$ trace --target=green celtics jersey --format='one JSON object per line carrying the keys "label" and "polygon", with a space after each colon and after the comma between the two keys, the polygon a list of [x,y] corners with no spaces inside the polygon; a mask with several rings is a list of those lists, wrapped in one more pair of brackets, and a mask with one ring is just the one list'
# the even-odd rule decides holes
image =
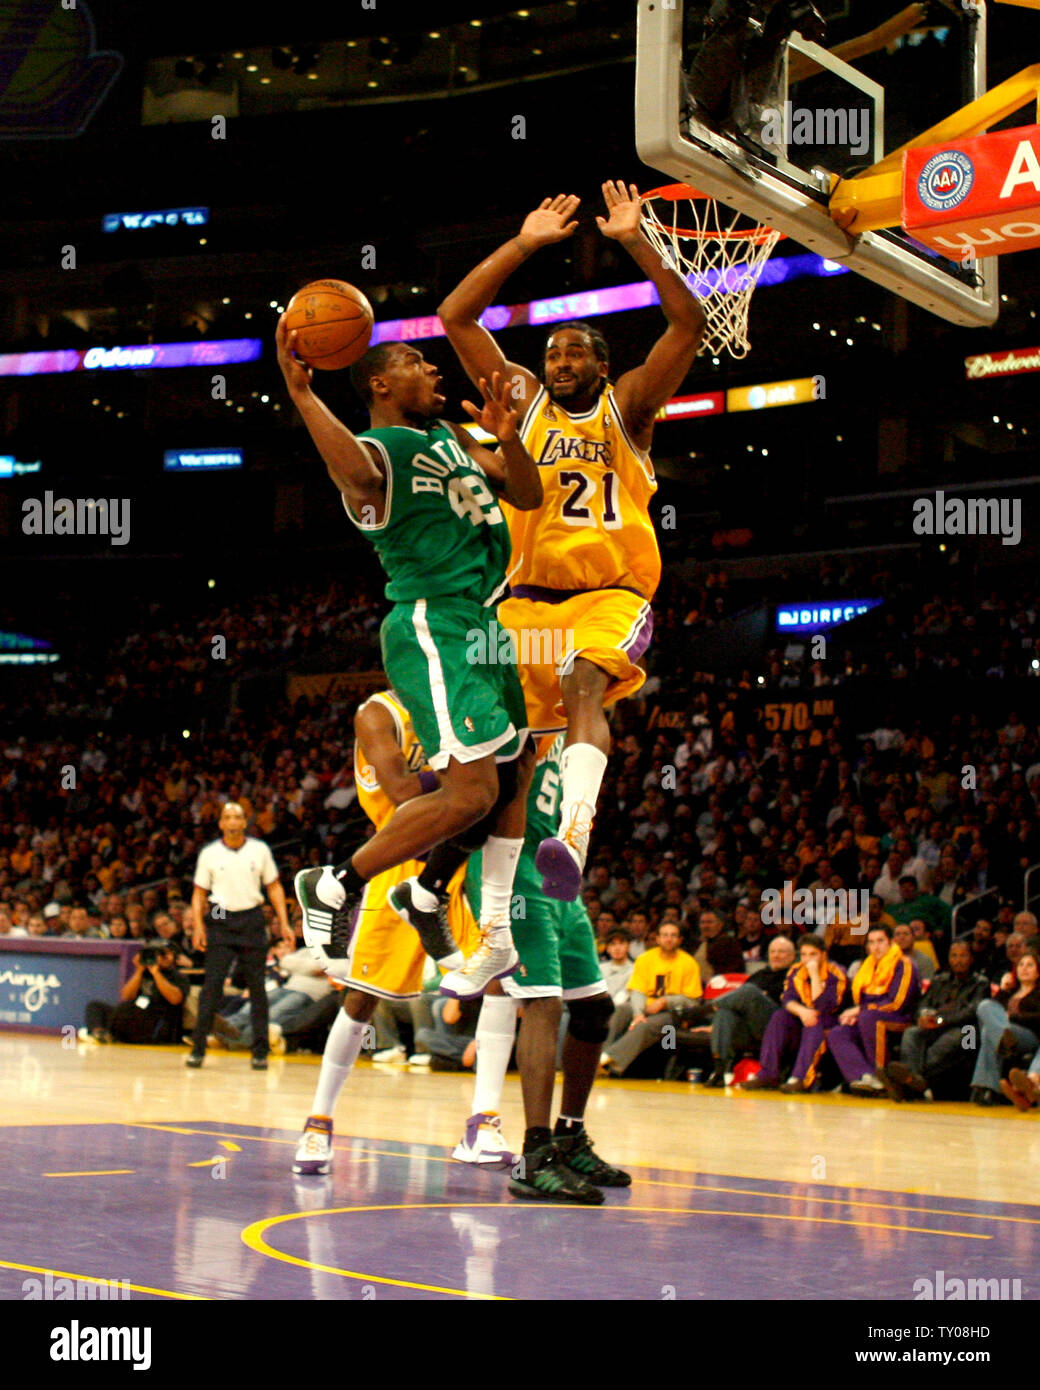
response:
{"label": "green celtics jersey", "polygon": [[372,428],[357,437],[375,445],[386,466],[386,504],[383,520],[376,524],[354,514],[343,498],[349,518],[374,544],[387,577],[386,598],[396,603],[443,597],[467,597],[486,606],[501,595],[511,548],[508,526],[483,470],[462,448],[448,425],[436,420],[425,430],[403,427]]}

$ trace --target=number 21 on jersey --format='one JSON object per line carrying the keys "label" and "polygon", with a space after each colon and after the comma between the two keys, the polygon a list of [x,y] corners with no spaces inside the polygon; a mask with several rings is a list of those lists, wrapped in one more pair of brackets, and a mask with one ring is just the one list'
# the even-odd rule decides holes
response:
{"label": "number 21 on jersey", "polygon": [[566,523],[573,526],[600,527],[607,529],[619,529],[623,523],[617,503],[617,474],[611,470],[606,470],[602,475],[601,483],[579,470],[561,470],[557,476],[561,488],[570,489],[561,506],[561,515]]}

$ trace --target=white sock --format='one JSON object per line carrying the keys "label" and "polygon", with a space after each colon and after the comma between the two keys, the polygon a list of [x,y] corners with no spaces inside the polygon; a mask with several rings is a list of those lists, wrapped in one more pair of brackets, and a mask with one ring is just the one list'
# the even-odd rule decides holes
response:
{"label": "white sock", "polygon": [[523,839],[490,836],[484,846],[482,853],[481,905],[480,928],[490,934],[494,946],[509,946],[512,942],[510,919],[513,883],[517,864],[523,848]]}
{"label": "white sock", "polygon": [[588,743],[576,743],[565,748],[560,760],[561,782],[560,835],[570,833],[570,837],[583,855],[587,852],[588,841],[600,789],[608,760],[602,751]]}
{"label": "white sock", "polygon": [[508,996],[492,996],[484,995],[475,1035],[477,1047],[472,1113],[498,1113],[506,1074],[515,1036],[518,1001]]}
{"label": "white sock", "polygon": [[351,1018],[344,1010],[340,1009],[330,1031],[324,1051],[319,1078],[311,1110],[311,1114],[332,1116],[340,1093],[360,1052],[365,1031],[367,1025]]}

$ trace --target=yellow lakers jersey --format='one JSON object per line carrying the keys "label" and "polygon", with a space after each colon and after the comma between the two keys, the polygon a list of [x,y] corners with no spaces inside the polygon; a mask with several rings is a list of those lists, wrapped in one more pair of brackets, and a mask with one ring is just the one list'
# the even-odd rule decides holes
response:
{"label": "yellow lakers jersey", "polygon": [[502,504],[509,522],[512,545],[509,583],[563,590],[585,590],[616,586],[633,589],[650,600],[660,581],[661,559],[647,507],[657,485],[648,453],[636,448],[626,433],[611,388],[605,388],[591,411],[571,415],[553,402],[543,387],[530,405],[521,427],[521,438],[538,466],[544,492],[543,504],[534,511],[520,511]]}
{"label": "yellow lakers jersey", "polygon": [[[380,786],[375,769],[365,756],[359,742],[354,740],[354,768],[359,804],[377,830],[382,829],[393,815],[396,807]],[[417,773],[426,767],[425,751],[415,734],[409,714],[393,691],[376,693],[366,703],[377,702],[385,707],[393,717],[397,741],[410,771]]]}

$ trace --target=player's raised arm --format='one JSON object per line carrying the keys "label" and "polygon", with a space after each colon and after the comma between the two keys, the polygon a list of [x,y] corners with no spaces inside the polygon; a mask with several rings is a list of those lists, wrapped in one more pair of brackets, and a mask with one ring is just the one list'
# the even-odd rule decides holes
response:
{"label": "player's raised arm", "polygon": [[278,361],[290,394],[334,483],[355,504],[371,503],[385,493],[385,481],[382,469],[369,451],[311,390],[312,370],[292,353],[296,334],[289,332],[283,315],[279,321],[276,333]]}
{"label": "player's raised arm", "polygon": [[358,709],[354,718],[354,728],[357,741],[374,770],[381,789],[396,806],[424,793],[418,774],[411,772],[397,740],[396,727],[392,715],[381,701],[369,700]]}
{"label": "player's raised arm", "polygon": [[448,337],[471,381],[478,385],[482,377],[489,381],[496,372],[519,384],[513,398],[521,408],[529,403],[540,387],[536,377],[525,368],[507,361],[491,334],[477,320],[493,302],[506,279],[538,248],[571,237],[578,224],[572,219],[580,200],[571,194],[546,199],[526,217],[519,234],[505,243],[471,272],[441,304],[438,311]]}
{"label": "player's raised arm", "polygon": [[492,374],[490,387],[483,377],[477,382],[484,397],[483,405],[479,408],[468,401],[461,402],[464,409],[482,428],[497,437],[502,453],[494,453],[480,444],[463,428],[452,425],[457,439],[466,452],[478,462],[498,493],[511,505],[522,511],[533,510],[542,505],[543,489],[538,467],[518,436],[519,416],[512,404],[512,383],[496,372]]}
{"label": "player's raised arm", "polygon": [[655,415],[677,390],[692,366],[705,331],[705,317],[700,304],[677,272],[666,264],[644,236],[640,224],[641,206],[637,186],[609,181],[602,186],[608,217],[596,217],[602,234],[621,243],[657,289],[668,328],[655,344],[643,365],[620,376],[614,394],[632,440],[640,447],[648,449]]}

